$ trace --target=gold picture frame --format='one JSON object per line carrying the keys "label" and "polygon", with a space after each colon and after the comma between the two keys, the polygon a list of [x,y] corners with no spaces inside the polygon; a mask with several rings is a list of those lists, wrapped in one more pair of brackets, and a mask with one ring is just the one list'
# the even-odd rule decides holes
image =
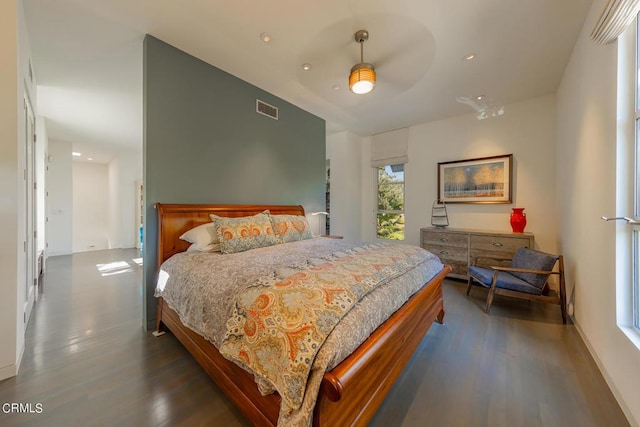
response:
{"label": "gold picture frame", "polygon": [[512,203],[513,154],[504,155],[438,163],[438,201],[446,203],[476,203],[483,204]]}

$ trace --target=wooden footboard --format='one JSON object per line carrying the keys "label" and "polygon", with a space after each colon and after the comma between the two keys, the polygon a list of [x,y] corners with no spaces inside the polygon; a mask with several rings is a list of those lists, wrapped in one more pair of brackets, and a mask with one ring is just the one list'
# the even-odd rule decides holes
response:
{"label": "wooden footboard", "polygon": [[[451,270],[448,265],[443,270],[410,299],[384,323],[353,353],[331,371],[324,375],[314,415],[314,426],[365,425],[370,420],[434,320],[443,321],[444,309],[442,294],[442,281]],[[158,308],[159,330],[164,325],[171,331],[226,394],[255,426],[276,426],[281,398],[276,393],[266,396],[260,394],[251,375],[233,363],[222,357],[213,344],[182,324],[177,313],[160,299]]]}
{"label": "wooden footboard", "polygon": [[441,272],[409,300],[371,335],[360,347],[333,370],[325,373],[314,413],[314,426],[332,426],[365,425],[373,416],[389,390],[434,321],[443,322],[444,316],[444,307],[442,293],[442,281],[451,270],[451,266],[446,266]]}

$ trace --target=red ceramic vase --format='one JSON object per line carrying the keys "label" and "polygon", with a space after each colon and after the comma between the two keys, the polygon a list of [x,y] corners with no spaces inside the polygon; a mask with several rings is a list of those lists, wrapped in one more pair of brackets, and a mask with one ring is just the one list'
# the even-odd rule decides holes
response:
{"label": "red ceramic vase", "polygon": [[514,233],[523,233],[527,222],[526,219],[526,215],[524,212],[524,208],[512,208],[512,212],[510,218],[510,222],[512,229]]}

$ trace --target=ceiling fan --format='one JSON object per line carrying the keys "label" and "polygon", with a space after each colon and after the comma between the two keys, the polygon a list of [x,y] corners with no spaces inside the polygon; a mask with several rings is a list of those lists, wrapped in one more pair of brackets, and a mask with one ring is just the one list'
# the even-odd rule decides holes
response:
{"label": "ceiling fan", "polygon": [[481,95],[473,97],[458,97],[456,101],[470,106],[478,113],[476,117],[479,120],[483,120],[489,118],[500,116],[504,114],[504,106],[499,106],[491,105],[487,99],[485,95]]}

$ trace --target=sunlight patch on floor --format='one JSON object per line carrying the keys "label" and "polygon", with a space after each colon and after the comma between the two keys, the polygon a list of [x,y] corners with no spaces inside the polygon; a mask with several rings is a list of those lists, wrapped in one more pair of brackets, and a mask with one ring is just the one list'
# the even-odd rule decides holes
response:
{"label": "sunlight patch on floor", "polygon": [[132,266],[125,261],[116,261],[106,264],[96,264],[96,266],[103,277],[109,276],[131,272],[133,272]]}

